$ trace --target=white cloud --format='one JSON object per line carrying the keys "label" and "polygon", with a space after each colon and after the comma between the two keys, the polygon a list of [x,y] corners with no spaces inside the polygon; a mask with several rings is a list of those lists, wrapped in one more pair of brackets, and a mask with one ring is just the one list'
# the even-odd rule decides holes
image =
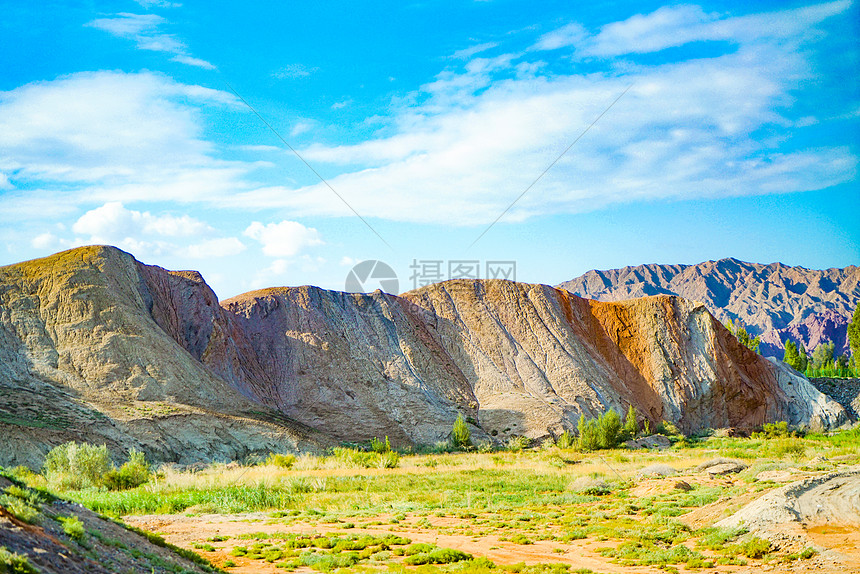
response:
{"label": "white cloud", "polygon": [[48,250],[54,250],[64,245],[64,242],[57,236],[49,232],[40,234],[31,240],[31,246],[37,249]]}
{"label": "white cloud", "polygon": [[739,43],[796,37],[810,33],[814,26],[827,18],[846,11],[852,5],[850,0],[837,1],[794,9],[739,17],[724,17],[717,13],[706,13],[701,7],[693,5],[664,6],[651,13],[635,15],[626,20],[605,25],[598,34],[591,36],[579,23],[571,23],[542,37],[534,47],[535,49],[552,50],[574,45],[579,55],[607,57],[638,53],[649,53],[698,41],[727,41]]}
{"label": "white cloud", "polygon": [[488,42],[472,46],[468,48],[462,49],[454,52],[451,56],[452,59],[466,60],[477,54],[498,46],[498,43],[494,42]]}
{"label": "white cloud", "polygon": [[335,110],[345,108],[352,104],[353,100],[351,98],[347,98],[347,99],[342,100],[331,105],[331,108]]}
{"label": "white cloud", "polygon": [[191,245],[184,251],[188,257],[202,259],[235,255],[243,251],[247,248],[238,238],[232,237],[226,237],[209,240]]}
{"label": "white cloud", "polygon": [[129,209],[119,202],[110,202],[84,213],[72,226],[72,230],[77,236],[74,241],[63,240],[47,232],[33,239],[33,246],[39,248],[53,248],[60,245],[67,246],[74,244],[106,244],[113,245],[132,251],[137,257],[167,254],[179,254],[193,258],[208,258],[223,257],[237,254],[245,249],[245,245],[236,237],[212,237],[217,231],[207,224],[187,215],[176,215],[168,213],[156,214]]}
{"label": "white cloud", "polygon": [[544,50],[553,50],[577,44],[583,41],[589,35],[586,29],[579,23],[573,22],[542,36],[534,46],[533,49]]}
{"label": "white cloud", "polygon": [[142,212],[126,209],[121,202],[109,202],[98,208],[88,211],[76,221],[72,228],[75,233],[90,236],[94,242],[109,242],[130,236],[147,235],[162,237],[185,237],[196,236],[213,231],[210,226],[187,215],[177,216],[166,214],[157,216],[147,212]]}
{"label": "white cloud", "polygon": [[303,64],[295,63],[297,64],[290,64],[282,67],[271,73],[272,77],[279,79],[297,79],[307,77],[320,69],[316,67],[309,68]]}
{"label": "white cloud", "polygon": [[249,237],[258,241],[262,244],[262,250],[265,255],[276,257],[291,257],[296,255],[305,248],[322,245],[323,242],[319,233],[316,229],[306,227],[297,222],[285,220],[279,223],[270,223],[266,225],[255,221],[245,230],[244,234]]}
{"label": "white cloud", "polygon": [[14,185],[11,182],[6,174],[0,172],[0,190],[9,190],[14,189]]}
{"label": "white cloud", "polygon": [[204,60],[197,58],[185,55],[176,55],[170,60],[189,65],[199,67],[204,69],[213,70],[217,68],[214,65]]}
{"label": "white cloud", "polygon": [[[797,118],[790,117],[793,93],[811,74],[807,50],[796,49],[796,44],[816,35],[813,25],[846,6],[839,2],[805,9],[719,20],[695,7],[677,7],[607,27],[583,42],[593,50],[621,51],[623,42],[642,41],[642,50],[655,50],[673,38],[734,37],[739,45],[711,57],[644,66],[629,65],[624,76],[613,74],[516,74],[530,52],[472,59],[460,71],[446,70],[405,103],[383,136],[344,146],[313,145],[301,152],[308,161],[342,166],[347,170],[327,180],[362,216],[448,224],[479,224],[492,222],[631,82],[635,86],[574,146],[505,218],[516,221],[539,214],[586,211],[617,203],[666,198],[726,197],[822,189],[855,178],[858,160],[851,148],[782,149],[755,134],[789,135]],[[351,213],[322,183],[299,189],[267,188],[242,192],[226,201],[235,205],[286,207],[303,216],[344,215]]]}
{"label": "white cloud", "polygon": [[[219,106],[236,105],[232,95],[207,88],[180,84],[160,75],[151,73],[128,74],[117,72],[77,73],[54,81],[28,84],[8,92],[0,92],[0,173],[14,173],[15,179],[30,188],[56,189],[76,185],[75,202],[154,200],[193,201],[229,193],[246,186],[241,178],[251,169],[250,165],[213,159],[214,146],[203,138],[198,106],[205,104]],[[38,200],[38,193],[29,192],[28,199]],[[60,191],[53,199],[58,202],[63,195]]]}
{"label": "white cloud", "polygon": [[181,3],[177,3],[164,0],[135,0],[136,3],[147,9],[154,7],[165,8],[173,8],[180,7],[183,5]]}
{"label": "white cloud", "polygon": [[[134,41],[139,49],[152,51],[165,52],[174,54],[173,61],[207,69],[215,69],[214,65],[204,60],[190,56],[184,43],[174,35],[162,32],[160,28],[167,22],[163,17],[153,14],[120,13],[110,18],[102,18],[91,21],[87,25],[107,32],[115,36]],[[150,3],[144,7],[148,8],[153,4],[163,6],[168,3]]]}

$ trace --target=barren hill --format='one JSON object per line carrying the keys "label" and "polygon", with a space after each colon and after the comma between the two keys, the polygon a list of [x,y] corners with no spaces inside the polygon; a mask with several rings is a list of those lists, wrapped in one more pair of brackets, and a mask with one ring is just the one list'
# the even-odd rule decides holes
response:
{"label": "barren hill", "polygon": [[744,262],[729,258],[695,265],[665,265],[653,264],[602,271],[594,270],[557,286],[580,296],[603,301],[616,301],[657,294],[672,294],[703,303],[721,321],[740,319],[754,335],[762,335],[761,351],[764,355],[782,357],[783,344],[787,337],[802,343],[810,351],[821,343],[829,340],[835,342],[837,354],[848,352],[847,325],[860,299],[860,268],[852,266],[841,269],[814,270],[775,263],[764,265]]}
{"label": "barren hill", "polygon": [[156,460],[232,459],[251,453],[359,441],[388,434],[396,445],[444,441],[460,412],[472,421],[474,438],[502,440],[514,434],[536,438],[573,427],[581,413],[596,415],[611,407],[621,411],[632,405],[653,423],[665,418],[689,432],[703,427],[750,427],[772,420],[828,426],[844,421],[844,410],[795,374],[743,348],[702,305],[669,295],[615,303],[592,302],[548,286],[499,281],[448,281],[397,296],[383,294],[357,295],[306,287],[267,289],[220,302],[198,273],[169,271],[137,262],[132,256],[112,247],[86,247],[0,269],[0,433],[5,439],[0,464],[35,463],[52,446],[71,439],[106,442],[115,453],[132,445]]}

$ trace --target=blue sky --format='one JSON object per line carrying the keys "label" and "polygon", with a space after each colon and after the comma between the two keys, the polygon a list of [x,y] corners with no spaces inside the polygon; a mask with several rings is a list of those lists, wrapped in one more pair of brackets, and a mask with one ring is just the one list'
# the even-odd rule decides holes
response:
{"label": "blue sky", "polygon": [[[366,259],[384,260],[397,272],[401,292],[426,277],[413,277],[412,261],[490,261],[516,261],[518,280],[555,284],[588,271],[645,263],[692,263],[725,257],[819,268],[860,264],[860,186],[857,178],[860,132],[860,11],[852,1],[734,3],[574,2],[375,2],[363,7],[353,2],[170,2],[163,0],[28,3],[0,1],[0,265],[90,243],[116,244],[145,262],[173,269],[199,269],[222,298],[264,286],[312,284],[341,290],[351,265]],[[301,161],[235,94],[247,101],[299,155]]]}

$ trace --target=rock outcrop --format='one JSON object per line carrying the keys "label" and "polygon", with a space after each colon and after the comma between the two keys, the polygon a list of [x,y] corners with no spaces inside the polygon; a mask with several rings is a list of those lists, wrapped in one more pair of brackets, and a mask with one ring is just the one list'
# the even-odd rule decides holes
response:
{"label": "rock outcrop", "polygon": [[444,282],[398,296],[349,294],[308,287],[266,289],[220,302],[198,273],[169,271],[137,262],[131,255],[111,247],[87,247],[0,269],[0,431],[8,448],[0,454],[0,464],[37,464],[50,447],[70,439],[107,443],[116,454],[133,445],[157,460],[180,461],[238,458],[250,453],[322,446],[388,435],[394,444],[430,444],[447,438],[454,420],[462,413],[472,424],[474,440],[504,440],[512,434],[538,438],[574,428],[581,413],[594,417],[611,407],[623,413],[630,405],[653,423],[666,419],[688,432],[706,427],[750,428],[776,419],[813,426],[833,426],[845,420],[844,410],[790,370],[768,361],[740,345],[702,305],[666,294],[620,302],[593,302],[552,287],[497,280]]}
{"label": "rock outcrop", "polygon": [[810,352],[821,343],[831,341],[835,342],[837,355],[848,352],[846,327],[860,299],[860,268],[852,266],[841,269],[814,270],[775,263],[767,265],[748,263],[730,258],[694,265],[644,265],[604,271],[594,270],[557,286],[580,296],[605,301],[615,301],[659,294],[672,294],[703,303],[721,321],[740,319],[752,334],[762,336],[761,353],[782,358],[784,341],[787,337],[804,345]]}

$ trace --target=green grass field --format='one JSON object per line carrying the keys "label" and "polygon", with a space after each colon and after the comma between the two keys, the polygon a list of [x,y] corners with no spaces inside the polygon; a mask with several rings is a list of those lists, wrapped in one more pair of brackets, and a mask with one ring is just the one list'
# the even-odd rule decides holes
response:
{"label": "green grass field", "polygon": [[[829,434],[748,438],[690,437],[663,451],[605,450],[585,453],[549,446],[522,450],[400,456],[395,468],[365,468],[359,457],[301,455],[297,459],[250,466],[215,465],[196,473],[159,470],[148,484],[118,492],[95,488],[59,493],[94,510],[135,523],[135,515],[173,515],[178,522],[204,516],[229,532],[218,537],[201,521],[199,536],[172,541],[194,549],[226,570],[258,564],[260,569],[366,572],[415,570],[422,572],[452,571],[581,572],[592,570],[596,559],[614,571],[640,572],[644,566],[679,572],[764,562],[778,565],[811,558],[813,550],[781,551],[742,530],[728,531],[713,528],[712,523],[738,509],[741,502],[780,485],[757,477],[761,472],[777,470],[808,474],[860,463],[860,429]],[[720,457],[731,458],[748,464],[748,469],[725,478],[692,471],[703,462]],[[643,477],[639,471],[654,465],[670,466],[678,475]],[[591,556],[588,569],[579,564],[580,556]],[[43,478],[30,474],[29,481],[37,483]]]}

